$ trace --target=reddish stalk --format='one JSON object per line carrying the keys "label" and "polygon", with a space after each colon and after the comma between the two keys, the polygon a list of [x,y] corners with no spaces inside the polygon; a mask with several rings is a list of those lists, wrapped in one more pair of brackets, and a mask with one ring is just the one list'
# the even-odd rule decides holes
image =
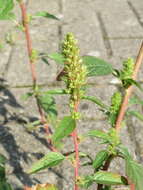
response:
{"label": "reddish stalk", "polygon": [[[128,105],[129,97],[130,99],[133,90],[133,86],[130,86],[126,91],[125,96],[124,96],[122,104],[117,118],[115,126],[116,131],[119,133],[121,128],[121,124],[124,118]],[[132,79],[136,80],[138,72],[140,68],[141,64],[143,60],[143,43],[142,43],[137,57],[135,65],[134,70],[132,77]],[[105,167],[105,170],[109,170],[108,169],[110,165],[110,161],[112,161],[108,159],[105,163],[105,165],[103,165],[108,167]],[[135,190],[135,186],[134,184],[130,184],[130,190]],[[97,190],[101,190],[103,186],[104,185],[99,184],[97,188]]]}
{"label": "reddish stalk", "polygon": [[[32,59],[31,61],[32,51],[32,42],[30,33],[29,28],[27,13],[25,4],[21,1],[19,4],[19,5],[21,9],[22,18],[24,29],[25,35],[27,46],[27,50],[29,59],[29,63],[31,71],[31,72],[33,83],[34,88],[36,85],[37,80],[37,76],[35,67],[35,63],[33,63]],[[44,125],[46,121],[44,114],[38,101],[37,96],[36,98],[38,110],[40,114],[41,120],[41,121]]]}
{"label": "reddish stalk", "polygon": [[[37,84],[37,76],[36,71],[35,64],[33,60],[31,60],[32,54],[32,42],[30,33],[29,28],[29,23],[26,9],[25,2],[24,4],[21,0],[19,4],[19,5],[21,9],[22,18],[24,29],[25,35],[27,46],[27,50],[29,59],[29,63],[31,71],[32,79],[33,83],[33,87],[35,88]],[[39,103],[39,101],[37,97],[38,96],[35,96],[37,104],[38,109],[41,119],[41,123],[43,124],[47,135],[51,134],[51,132],[47,123],[45,116],[41,107]],[[51,141],[52,140],[48,139],[48,142],[50,146],[50,149],[53,151],[57,151],[52,145]]]}
{"label": "reddish stalk", "polygon": [[[126,93],[123,100],[119,114],[116,121],[115,128],[117,132],[119,132],[121,128],[121,124],[124,118],[128,105],[129,97],[130,99],[133,90],[133,86],[130,86],[126,91]],[[137,57],[135,66],[132,78],[135,80],[136,80],[138,72],[142,63],[143,59],[143,43],[142,41],[141,47],[140,49]],[[134,184],[130,184],[130,190],[135,190],[135,186]]]}
{"label": "reddish stalk", "polygon": [[[78,134],[76,129],[75,129],[72,134],[74,144],[75,156],[75,162],[76,160],[75,165],[74,173],[75,181],[74,190],[78,190],[78,187],[77,182],[76,184],[79,174],[79,169],[80,165],[79,160],[79,153],[78,138]],[[78,108],[79,102],[76,102],[75,104],[74,111],[77,112],[78,112]]]}
{"label": "reddish stalk", "polygon": [[[119,133],[121,126],[121,124],[122,123],[126,110],[127,110],[129,98],[130,98],[133,90],[133,86],[130,86],[126,91],[126,93],[123,100],[120,111],[119,110],[119,114],[116,121],[115,128]],[[143,42],[142,44],[137,57],[135,66],[133,74],[132,79],[136,80],[138,71],[139,71],[143,58]]]}

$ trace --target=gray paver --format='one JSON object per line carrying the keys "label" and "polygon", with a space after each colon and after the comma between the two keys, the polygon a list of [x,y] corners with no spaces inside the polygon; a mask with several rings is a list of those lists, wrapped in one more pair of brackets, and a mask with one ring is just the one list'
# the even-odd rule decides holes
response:
{"label": "gray paver", "polygon": [[[103,58],[111,63],[115,67],[120,68],[123,60],[128,57],[135,58],[143,37],[143,29],[141,24],[142,20],[142,12],[143,4],[142,0],[131,1],[121,0],[110,0],[106,1],[102,0],[85,0],[81,1],[73,0],[69,1],[63,0],[41,0],[40,4],[33,1],[28,1],[28,12],[33,13],[44,10],[63,17],[58,24],[57,21],[40,18],[32,22],[30,29],[32,35],[33,47],[40,52],[51,52],[58,51],[59,47],[59,42],[67,32],[74,32],[79,41],[82,55],[87,54]],[[7,44],[1,52],[0,71],[0,78],[7,80],[1,84],[7,83],[11,86],[21,86],[21,88],[9,88],[1,89],[0,100],[0,113],[1,126],[0,135],[1,141],[0,148],[1,152],[7,156],[7,158],[13,158],[7,163],[8,177],[16,189],[18,188],[22,189],[23,184],[31,185],[37,182],[46,183],[53,183],[57,184],[60,190],[73,190],[73,169],[69,162],[62,163],[61,167],[57,167],[52,170],[46,170],[38,174],[30,176],[25,173],[32,163],[48,152],[44,133],[40,130],[34,133],[28,133],[25,129],[25,122],[29,119],[40,118],[34,100],[30,99],[26,101],[21,101],[21,95],[29,91],[29,88],[23,88],[22,85],[27,85],[32,83],[26,50],[23,49],[25,42],[23,32],[19,32],[16,45],[12,49]],[[143,151],[142,132],[142,123],[138,122],[133,117],[123,128],[121,135],[122,141],[130,150],[136,159],[142,161]],[[79,105],[85,119],[80,121],[78,130],[80,134],[84,134],[93,129],[108,129],[109,125],[102,112],[98,112],[98,107],[94,104],[84,101]],[[92,78],[87,81],[92,84],[88,91],[88,95],[95,95],[102,99],[108,105],[110,105],[110,97],[118,87],[110,83],[114,78],[111,76],[105,76],[103,77]],[[36,66],[37,74],[39,83],[43,83],[48,85],[42,89],[44,90],[55,87],[52,83],[56,81],[56,76],[59,68],[53,61],[49,67],[39,60]],[[88,152],[95,158],[96,152],[100,150],[101,146],[97,146],[98,140],[90,138],[80,144],[80,150]],[[57,107],[60,111],[59,117],[69,114],[68,103],[68,99],[64,96],[56,96]],[[120,160],[116,160],[109,170],[115,170],[123,175],[124,167],[124,163]],[[9,22],[0,22],[0,35],[2,40],[4,33],[10,29],[11,25]],[[74,149],[71,143],[72,139],[65,142],[64,152],[68,149]],[[79,169],[82,174],[87,174],[93,170],[89,167]],[[131,7],[130,4],[134,7],[138,15],[138,17]],[[139,77],[142,81],[142,69]],[[97,185],[93,185],[90,189],[95,189]],[[62,86],[59,82],[55,88]],[[18,10],[18,17],[21,15]]]}

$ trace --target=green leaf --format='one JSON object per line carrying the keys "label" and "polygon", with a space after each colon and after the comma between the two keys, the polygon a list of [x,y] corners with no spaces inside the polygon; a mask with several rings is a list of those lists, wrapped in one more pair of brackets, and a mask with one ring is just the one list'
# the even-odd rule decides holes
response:
{"label": "green leaf", "polygon": [[123,85],[126,89],[127,88],[131,85],[135,85],[137,87],[142,91],[143,91],[143,89],[140,84],[140,83],[136,81],[131,78],[126,79],[122,80]]}
{"label": "green leaf", "polygon": [[128,183],[125,177],[121,176],[118,174],[110,172],[102,171],[98,171],[100,172],[96,172],[94,175],[94,181],[99,184],[110,185],[127,185]]}
{"label": "green leaf", "polygon": [[43,17],[52,19],[59,20],[56,16],[45,11],[40,11],[42,12],[38,12],[32,17],[36,18],[34,17]]}
{"label": "green leaf", "polygon": [[53,143],[56,144],[60,142],[60,140],[69,135],[72,133],[76,126],[76,123],[74,119],[70,116],[65,116],[61,121],[59,124],[59,125],[56,129],[55,133],[53,134],[52,139]]}
{"label": "green leaf", "polygon": [[143,166],[134,161],[135,160],[130,159],[126,159],[126,173],[129,179],[129,181],[130,179],[132,183],[135,184],[135,189],[138,190],[142,190],[143,186]]}
{"label": "green leaf", "polygon": [[93,165],[94,169],[98,169],[103,165],[104,161],[106,161],[107,160],[109,156],[109,152],[107,150],[103,150],[99,152],[98,152],[94,161],[93,160]]}
{"label": "green leaf", "polygon": [[50,118],[55,118],[57,115],[58,114],[56,109],[56,105],[55,101],[53,97],[47,94],[45,94],[38,97],[38,99],[40,104],[43,109],[48,115]]}
{"label": "green leaf", "polygon": [[35,173],[46,168],[52,167],[57,165],[61,163],[65,158],[63,155],[57,152],[51,152],[49,153],[42,158],[36,163],[33,165],[31,169],[28,173]]}
{"label": "green leaf", "polygon": [[10,184],[5,181],[7,180],[3,180],[1,181],[0,182],[0,190],[14,190]]}
{"label": "green leaf", "polygon": [[28,92],[24,94],[21,96],[21,99],[26,101],[29,97],[33,96],[33,92]]}
{"label": "green leaf", "polygon": [[12,18],[14,18],[14,14],[11,12],[14,7],[14,5],[13,0],[0,0],[0,20],[8,20]]}
{"label": "green leaf", "polygon": [[132,158],[128,150],[125,146],[121,145],[118,146],[120,155],[125,159],[132,159]]}
{"label": "green leaf", "polygon": [[59,53],[51,53],[53,54],[49,54],[48,57],[53,60],[57,63],[62,64],[63,65],[65,61],[65,59],[63,55]]}
{"label": "green leaf", "polygon": [[100,59],[93,56],[83,56],[83,61],[87,67],[88,73],[88,75],[89,77],[94,76],[101,76],[111,74],[113,71],[112,65],[108,63],[103,60]]}
{"label": "green leaf", "polygon": [[131,115],[136,117],[137,118],[141,121],[143,121],[143,114],[142,114],[137,111],[129,111],[128,110],[127,115]]}
{"label": "green leaf", "polygon": [[5,179],[6,175],[5,177],[5,168],[2,166],[0,166],[0,181],[4,179]]}
{"label": "green leaf", "polygon": [[100,130],[92,130],[91,132],[90,130],[86,136],[90,136],[99,138],[106,141],[110,142],[111,138],[108,134]]}
{"label": "green leaf", "polygon": [[143,105],[143,100],[141,100],[138,96],[134,96],[130,98],[129,103],[130,105],[137,104]]}
{"label": "green leaf", "polygon": [[77,184],[82,188],[86,188],[86,189],[90,187],[93,183],[94,181],[94,177],[91,175],[86,176],[81,178],[80,179]]}
{"label": "green leaf", "polygon": [[88,100],[93,102],[102,108],[106,109],[107,110],[108,110],[108,106],[105,105],[101,100],[94,96],[82,96],[82,99]]}
{"label": "green leaf", "polygon": [[41,92],[45,94],[58,95],[67,94],[66,90],[64,89],[52,89],[54,90],[49,90],[45,92]]}
{"label": "green leaf", "polygon": [[4,166],[7,160],[5,156],[1,154],[0,155],[0,165],[3,166]]}
{"label": "green leaf", "polygon": [[53,184],[41,184],[43,185],[39,184],[38,185],[37,184],[35,188],[32,189],[39,190],[58,190],[56,186]]}

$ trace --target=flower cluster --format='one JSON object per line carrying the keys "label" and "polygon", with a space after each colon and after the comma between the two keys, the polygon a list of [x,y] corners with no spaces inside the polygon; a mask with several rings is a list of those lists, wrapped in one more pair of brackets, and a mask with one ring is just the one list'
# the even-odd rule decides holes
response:
{"label": "flower cluster", "polygon": [[109,121],[113,127],[114,127],[117,117],[117,116],[119,112],[122,101],[122,96],[120,92],[115,92],[111,98],[111,105],[109,111]]}
{"label": "flower cluster", "polygon": [[[72,33],[68,33],[62,45],[62,53],[65,59],[65,65],[64,69],[66,74],[64,80],[66,83],[68,92],[71,96],[70,101],[71,112],[75,106],[76,103],[79,102],[80,98],[82,97],[84,92],[83,87],[85,86],[86,82],[86,78],[87,72],[85,64],[84,66],[82,60],[79,54],[80,53],[79,48],[77,45],[77,41]],[[78,114],[73,111],[73,115]]]}
{"label": "flower cluster", "polygon": [[128,58],[127,60],[123,62],[123,68],[121,72],[121,79],[123,80],[132,78],[132,76],[134,68],[134,60],[132,58]]}

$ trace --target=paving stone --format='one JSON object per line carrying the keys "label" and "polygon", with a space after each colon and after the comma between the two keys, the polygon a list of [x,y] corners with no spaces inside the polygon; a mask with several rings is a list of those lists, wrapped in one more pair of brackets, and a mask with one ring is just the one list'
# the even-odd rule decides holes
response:
{"label": "paving stone", "polygon": [[[135,58],[143,38],[142,29],[142,7],[143,2],[140,0],[133,1],[119,0],[110,0],[106,1],[100,0],[93,1],[93,0],[78,1],[74,0],[69,1],[61,0],[41,0],[40,4],[30,1],[28,3],[28,11],[33,14],[38,11],[44,10],[56,15],[62,17],[61,22],[40,18],[31,22],[30,31],[32,35],[33,47],[40,52],[52,53],[59,50],[59,43],[67,32],[74,32],[79,41],[82,56],[86,54],[96,56],[104,59],[111,63],[115,68],[121,68],[121,62],[128,57]],[[67,161],[60,166],[55,168],[46,170],[34,175],[30,176],[25,173],[31,165],[43,155],[49,152],[45,136],[41,128],[36,132],[28,132],[26,129],[26,121],[38,119],[39,117],[34,98],[26,101],[21,100],[21,95],[29,91],[30,88],[23,88],[32,83],[30,71],[28,63],[27,53],[25,49],[25,41],[23,32],[18,32],[17,39],[17,43],[12,48],[6,44],[0,53],[1,58],[0,65],[0,85],[10,84],[10,88],[6,87],[1,88],[0,95],[0,150],[9,160],[7,166],[7,172],[9,181],[13,184],[16,190],[22,190],[23,184],[31,185],[37,183],[52,183],[57,184],[59,190],[64,189],[73,190],[73,166]],[[107,131],[110,126],[104,115],[95,104],[83,100],[79,108],[85,118],[81,119],[78,125],[78,132],[82,135],[93,129],[101,129]],[[123,144],[127,146],[135,159],[143,162],[142,124],[133,117],[129,121],[127,120],[121,131],[121,137]],[[87,81],[91,86],[86,94],[98,97],[110,106],[110,96],[117,90],[118,86],[114,81],[115,79],[112,75],[108,76],[91,78]],[[60,69],[53,61],[49,66],[43,63],[40,59],[36,65],[38,79],[38,83],[43,83],[47,85],[42,90],[64,87],[63,83],[56,83],[56,76]],[[106,148],[102,145],[98,145],[98,140],[94,138],[89,138],[80,144],[80,150],[90,154],[94,158],[96,154],[101,148]],[[68,97],[64,96],[56,96],[57,107],[59,111],[59,118],[69,114],[68,101]],[[111,164],[110,170],[124,174],[124,162],[120,159]],[[1,41],[4,37],[5,33],[11,29],[11,23],[2,21],[0,24],[0,35]],[[70,136],[69,139],[64,141],[64,153],[68,150],[73,150],[72,138]],[[93,172],[91,167],[85,167],[80,169],[81,176]],[[20,10],[16,7],[18,19],[20,19]],[[142,81],[142,68],[138,78]],[[90,189],[92,190],[96,189],[95,183]],[[141,114],[143,109],[139,107]],[[141,98],[143,93],[139,93]]]}
{"label": "paving stone", "polygon": [[[65,34],[68,32],[73,32],[76,36],[79,41],[79,43],[81,50],[81,54],[90,54],[101,57],[105,56],[106,54],[104,46],[104,44],[99,26],[99,23],[97,19],[95,11],[93,11],[93,7],[91,7],[95,5],[93,3],[73,0],[71,1],[65,1],[64,6],[64,10],[63,15],[64,13],[63,29],[63,33]],[[74,13],[73,15],[73,11],[74,9]]]}

